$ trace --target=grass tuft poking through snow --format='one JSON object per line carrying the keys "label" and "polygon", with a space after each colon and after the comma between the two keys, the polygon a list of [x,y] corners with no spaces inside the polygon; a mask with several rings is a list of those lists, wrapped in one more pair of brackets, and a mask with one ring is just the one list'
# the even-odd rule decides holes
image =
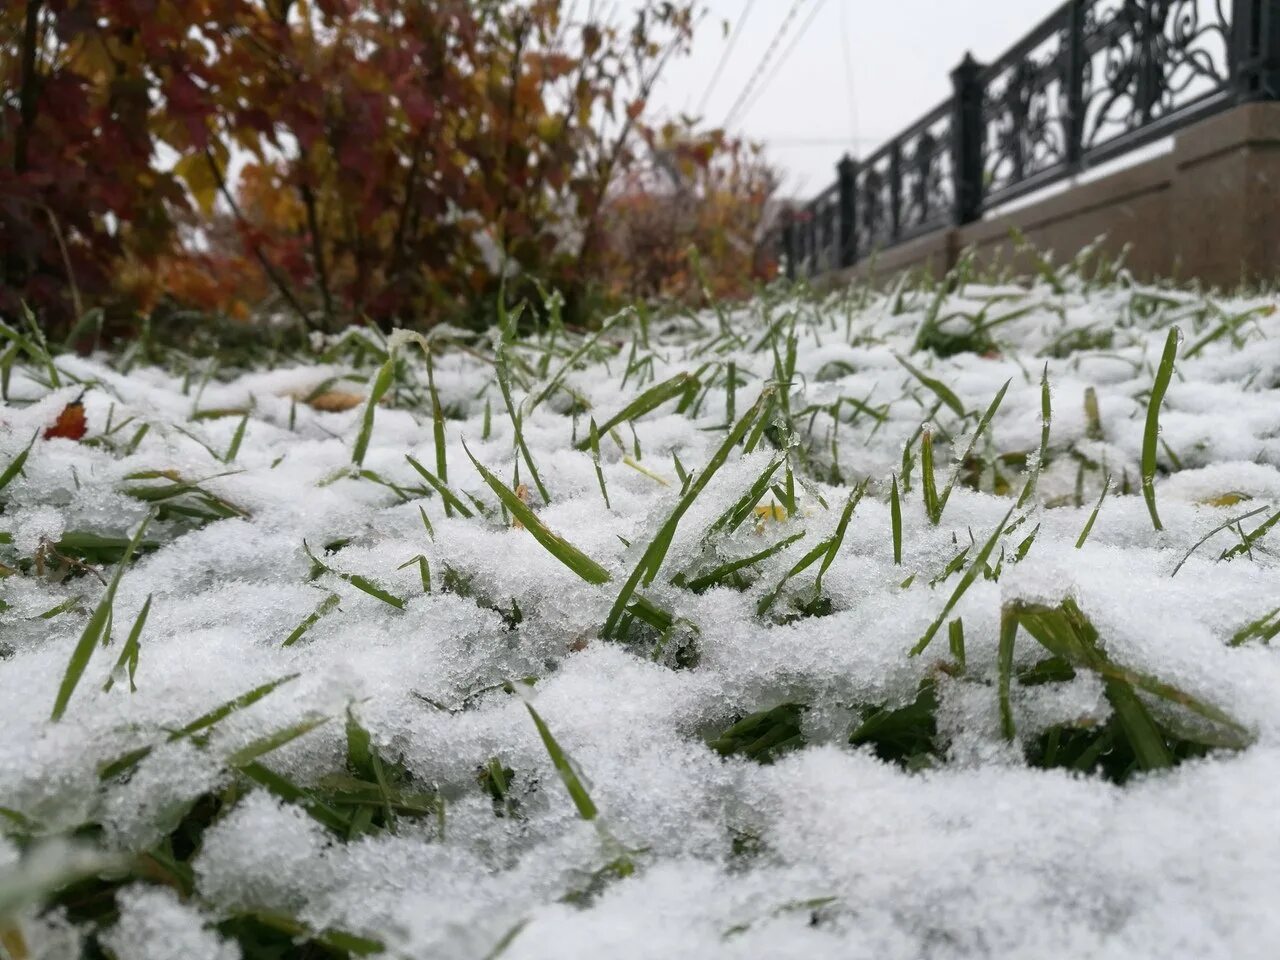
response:
{"label": "grass tuft poking through snow", "polygon": [[[1270,295],[1220,296],[1135,283],[1118,267],[1081,258],[1018,284],[981,277],[968,257],[949,278],[817,295],[779,287],[699,315],[626,310],[583,332],[561,323],[558,297],[504,309],[492,338],[442,326],[425,337],[354,330],[252,368],[148,345],[86,358],[56,351],[31,324],[0,330],[0,957],[448,957],[453,958],[1267,956],[1280,931],[1270,892],[1280,875],[1280,816],[1266,799],[1280,783],[1280,560],[1280,316]],[[82,399],[90,431],[78,440],[44,434],[72,400]]]}

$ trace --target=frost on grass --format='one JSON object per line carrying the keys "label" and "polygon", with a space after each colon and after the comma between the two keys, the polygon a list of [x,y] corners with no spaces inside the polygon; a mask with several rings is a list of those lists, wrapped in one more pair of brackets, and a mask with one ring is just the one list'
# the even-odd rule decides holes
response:
{"label": "frost on grass", "polygon": [[[1280,492],[1280,321],[1274,300],[1208,297],[1061,271],[1050,284],[861,290],[821,299],[775,291],[744,307],[660,319],[621,314],[594,335],[566,331],[555,319],[520,337],[513,316],[492,339],[442,327],[426,343],[353,331],[264,369],[232,369],[151,346],[152,367],[126,354],[51,358],[25,333],[7,330],[0,439],[0,950],[11,957],[114,956],[768,957],[1263,956],[1280,933],[1269,893],[1280,874],[1280,819],[1268,799],[1280,784],[1280,669],[1270,643],[1280,631],[1280,574],[1271,545]],[[41,435],[82,392],[90,430],[80,442]]]}

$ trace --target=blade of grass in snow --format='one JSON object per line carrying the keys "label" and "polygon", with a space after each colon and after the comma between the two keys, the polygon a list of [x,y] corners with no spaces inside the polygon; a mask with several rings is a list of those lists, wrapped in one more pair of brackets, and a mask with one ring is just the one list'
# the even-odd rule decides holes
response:
{"label": "blade of grass in snow", "polygon": [[305,553],[314,565],[348,583],[365,593],[399,610],[403,610],[405,606],[404,600],[389,593],[367,578],[357,574],[349,574],[335,570],[317,558],[311,551],[305,539],[303,543]]}
{"label": "blade of grass in snow", "polygon": [[902,562],[903,534],[902,515],[900,498],[896,473],[892,478],[890,509],[894,564],[900,566]]}
{"label": "blade of grass in snow", "polygon": [[910,656],[917,656],[924,652],[951,611],[976,578],[979,572],[985,569],[986,563],[1003,533],[1014,508],[1012,506],[997,526],[967,569],[940,613],[910,652]]}
{"label": "blade of grass in snow", "polygon": [[931,427],[927,426],[921,431],[921,465],[922,495],[926,514],[932,524],[937,525],[941,519],[941,508],[936,486]]}
{"label": "blade of grass in snow", "polygon": [[61,719],[73,693],[87,667],[94,649],[102,638],[112,611],[116,591],[128,564],[154,514],[149,514],[142,522],[133,536],[104,594],[85,627],[69,661],[51,713],[51,720],[55,722]]}
{"label": "blade of grass in snow", "polygon": [[463,446],[478,472],[504,505],[549,553],[588,583],[603,584],[611,579],[609,572],[595,561],[546,527],[529,506],[476,459],[464,442]]}
{"label": "blade of grass in snow", "polygon": [[462,502],[443,480],[435,476],[413,457],[406,453],[405,458],[410,464],[440,495],[447,508],[456,509],[464,518],[473,518],[474,512]]}
{"label": "blade of grass in snow", "polygon": [[602,627],[602,634],[606,639],[614,636],[619,622],[641,582],[651,583],[661,565],[681,519],[750,428],[755,418],[759,416],[772,399],[774,388],[766,387],[753,405],[733,429],[677,503],[675,508],[657,532],[621,590]]}
{"label": "blade of grass in snow", "polygon": [[1031,498],[1035,492],[1040,474],[1048,454],[1052,414],[1051,395],[1048,373],[1048,363],[1046,362],[1042,370],[1041,387],[1041,438],[1035,462],[1030,471],[1025,485],[1016,505],[1020,510]]}
{"label": "blade of grass in snow", "polygon": [[1155,530],[1162,531],[1163,525],[1157,511],[1154,479],[1157,467],[1157,454],[1159,438],[1159,411],[1171,379],[1181,334],[1177,327],[1172,327],[1168,333],[1163,353],[1156,374],[1148,405],[1144,433],[1141,462],[1143,495]]}
{"label": "blade of grass in snow", "polygon": [[805,531],[800,532],[783,539],[760,551],[747,557],[725,563],[686,584],[687,588],[693,592],[700,593],[720,584],[735,572],[756,564],[778,553],[805,536]]}
{"label": "blade of grass in snow", "polygon": [[289,647],[296,643],[322,618],[336,608],[340,602],[339,595],[330,592],[317,606],[315,610],[305,618],[299,624],[282,643],[282,647]]}
{"label": "blade of grass in snow", "polygon": [[352,463],[358,467],[362,466],[373,431],[376,407],[390,387],[394,379],[396,359],[393,351],[376,374],[363,414],[352,456]]}
{"label": "blade of grass in snow", "polygon": [[865,479],[853,492],[847,500],[834,532],[828,542],[828,548],[816,578],[815,587],[815,595],[820,591],[823,578],[833,562],[845,537],[849,523],[853,514],[864,495],[869,481]]}
{"label": "blade of grass in snow", "polygon": [[[685,371],[648,389],[635,398],[620,411],[599,427],[599,433],[605,434],[622,423],[633,421],[686,392],[691,386],[698,387],[699,381],[693,376]],[[574,445],[577,450],[586,451],[590,443],[590,438],[585,438]]]}
{"label": "blade of grass in snow", "polygon": [[526,701],[525,705],[537,729],[542,742],[580,817],[586,821],[595,821],[598,816],[598,809],[564,751],[552,734],[547,725],[532,705]]}
{"label": "blade of grass in snow", "polygon": [[224,462],[230,463],[236,459],[244,438],[249,417],[249,413],[245,413],[239,422],[234,432],[228,448],[227,452],[223,458]]}
{"label": "blade of grass in snow", "polygon": [[[445,420],[434,378],[434,362],[430,346],[424,340],[422,347],[425,355],[428,380],[428,389],[432,410],[433,440],[436,459],[436,468],[441,484],[447,485],[448,481],[446,440],[445,433]],[[489,433],[489,401],[486,397],[486,406],[485,435]],[[447,498],[445,504],[446,518],[451,517],[453,506]],[[470,516],[470,512],[464,512],[463,516]]]}
{"label": "blade of grass in snow", "polygon": [[1016,731],[1010,701],[1010,692],[1015,645],[1018,626],[1017,611],[1011,607],[1007,607],[1002,610],[1000,628],[998,654],[998,700],[1002,734],[1008,742],[1013,742],[1016,736]]}
{"label": "blade of grass in snow", "polygon": [[24,449],[14,458],[0,475],[0,490],[4,489],[23,469],[36,439],[40,435],[37,431]]}
{"label": "blade of grass in snow", "polygon": [[424,555],[418,554],[399,566],[397,569],[403,569],[415,563],[419,565],[420,578],[424,595],[431,592],[431,580],[429,563]]}
{"label": "blade of grass in snow", "polygon": [[1111,483],[1111,475],[1107,474],[1104,479],[1103,489],[1075,544],[1076,549],[1081,549],[1085,544],[1092,530],[1109,490]]}
{"label": "blade of grass in snow", "polygon": [[126,668],[131,694],[137,691],[135,679],[139,659],[140,645],[140,637],[151,607],[152,595],[148,594],[147,598],[132,627],[116,663],[103,688],[104,692],[108,692],[112,689],[117,675]]}
{"label": "blade of grass in snow", "polygon": [[[210,729],[228,716],[257,702],[281,686],[297,678],[299,674],[295,673],[267,682],[214,708],[178,730],[170,732],[166,740],[172,742],[194,736]],[[135,766],[153,750],[148,746],[131,752],[101,767],[99,771],[100,779],[107,780]]]}
{"label": "blade of grass in snow", "polygon": [[[1266,507],[1260,507],[1239,516],[1230,519],[1216,526],[1191,547],[1171,572],[1170,576],[1174,577],[1191,556],[1205,543],[1218,533],[1233,527],[1247,519],[1265,512]],[[1225,552],[1219,559],[1226,559]]]}
{"label": "blade of grass in snow", "polygon": [[593,417],[590,421],[589,436],[589,443],[595,471],[601,493],[607,510],[611,509],[605,480],[601,466],[599,443],[599,432],[596,422]]}
{"label": "blade of grass in snow", "polygon": [[760,500],[769,490],[771,478],[784,461],[779,459],[771,462],[770,464],[739,499],[709,527],[703,537],[704,541],[717,532],[723,530],[727,534],[732,534],[750,515]]}
{"label": "blade of grass in snow", "polygon": [[1280,519],[1280,510],[1279,510],[1251,532],[1243,536],[1241,543],[1223,551],[1219,559],[1228,561],[1247,553],[1251,552],[1253,545],[1270,531]]}
{"label": "blade of grass in snow", "polygon": [[966,409],[955,393],[940,380],[925,374],[902,357],[895,355],[899,363],[906,369],[923,385],[936,395],[938,399],[962,418],[967,415]]}
{"label": "blade of grass in snow", "polygon": [[1257,638],[1268,644],[1280,631],[1280,607],[1277,607],[1256,620],[1251,621],[1235,632],[1227,644],[1233,647],[1242,645],[1252,639]]}
{"label": "blade of grass in snow", "polygon": [[865,490],[866,480],[849,497],[833,534],[819,543],[800,559],[783,577],[776,587],[762,598],[757,605],[757,615],[762,616],[771,608],[788,582],[819,559],[823,561],[815,580],[814,591],[815,598],[820,595],[823,576],[833,561],[845,536],[849,521]]}

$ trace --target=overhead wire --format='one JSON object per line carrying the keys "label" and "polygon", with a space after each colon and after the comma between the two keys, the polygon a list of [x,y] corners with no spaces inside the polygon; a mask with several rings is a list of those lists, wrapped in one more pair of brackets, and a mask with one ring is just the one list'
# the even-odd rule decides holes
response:
{"label": "overhead wire", "polygon": [[743,108],[741,115],[745,117],[751,110],[776,78],[790,56],[794,51],[815,19],[817,14],[825,5],[825,0],[817,0],[800,29],[792,39],[791,44],[787,47],[782,56],[774,65],[773,70],[751,98],[749,103]]}
{"label": "overhead wire", "polygon": [[738,112],[769,64],[780,43],[787,33],[804,0],[794,0],[781,26],[753,71],[748,81],[743,87],[727,114],[722,126],[728,128],[736,117]]}
{"label": "overhead wire", "polygon": [[840,7],[842,50],[848,95],[849,118],[850,122],[849,136],[851,143],[859,143],[859,124],[855,75],[847,15],[848,3],[841,3]]}
{"label": "overhead wire", "polygon": [[755,0],[749,0],[741,18],[736,23],[712,76],[702,95],[697,112],[699,116],[704,114],[711,96],[721,77],[729,59],[743,31],[745,25],[755,4]]}

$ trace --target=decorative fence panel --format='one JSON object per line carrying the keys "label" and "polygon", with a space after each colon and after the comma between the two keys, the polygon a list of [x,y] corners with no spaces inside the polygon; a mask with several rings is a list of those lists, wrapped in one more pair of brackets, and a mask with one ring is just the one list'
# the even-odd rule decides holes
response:
{"label": "decorative fence panel", "polygon": [[981,218],[986,211],[1139,148],[1237,103],[1280,99],[1280,0],[1068,0],[993,63],[981,66],[968,57],[951,75],[953,95],[858,163],[846,156],[837,166],[837,181],[785,220],[782,237],[788,276],[811,276],[857,264],[862,258],[943,227],[962,225]]}

